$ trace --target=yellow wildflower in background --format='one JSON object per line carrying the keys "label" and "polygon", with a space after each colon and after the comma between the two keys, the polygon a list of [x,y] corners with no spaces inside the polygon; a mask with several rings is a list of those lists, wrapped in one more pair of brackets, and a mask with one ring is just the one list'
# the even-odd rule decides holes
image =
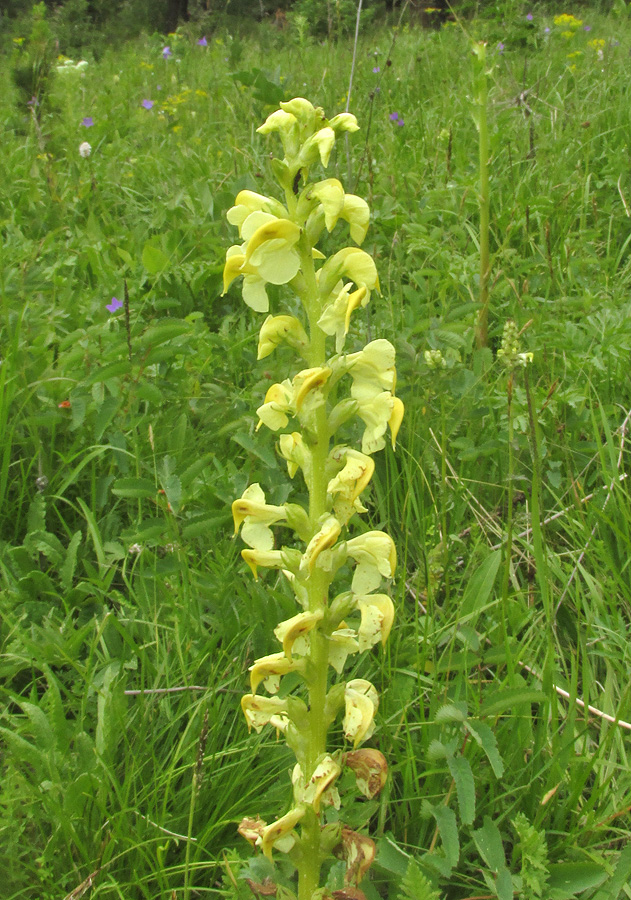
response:
{"label": "yellow wildflower in background", "polygon": [[583,23],[583,21],[570,14],[563,13],[554,17],[554,24],[558,26],[564,26],[575,29],[580,27]]}

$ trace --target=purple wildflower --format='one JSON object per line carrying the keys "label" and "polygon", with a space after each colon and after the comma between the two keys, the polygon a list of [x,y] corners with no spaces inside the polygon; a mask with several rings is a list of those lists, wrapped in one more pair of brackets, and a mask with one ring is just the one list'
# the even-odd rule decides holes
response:
{"label": "purple wildflower", "polygon": [[403,119],[399,119],[396,124],[399,126],[404,126],[404,121]]}
{"label": "purple wildflower", "polygon": [[167,59],[172,56],[172,52],[169,46],[165,46],[162,51],[163,59]]}
{"label": "purple wildflower", "polygon": [[380,72],[380,68],[379,66],[375,66],[372,70],[373,74],[377,74]]}
{"label": "purple wildflower", "polygon": [[114,313],[123,306],[123,302],[116,298],[117,297],[112,297],[111,303],[106,305],[106,308],[109,312]]}
{"label": "purple wildflower", "polygon": [[526,20],[529,21],[533,21],[533,17],[534,19],[532,12],[529,12],[526,16]]}
{"label": "purple wildflower", "polygon": [[152,100],[148,99],[143,99],[141,105],[147,110],[151,110],[154,104]]}
{"label": "purple wildflower", "polygon": [[505,46],[503,42],[499,42],[496,49],[499,54],[503,54],[505,47]]}
{"label": "purple wildflower", "polygon": [[390,121],[395,122],[399,119],[399,116],[397,112],[392,112],[389,116]]}
{"label": "purple wildflower", "polygon": [[39,101],[35,95],[33,95],[29,101],[27,103],[28,106],[34,107],[39,105]]}
{"label": "purple wildflower", "polygon": [[197,42],[198,45],[203,47],[207,47],[208,46],[208,42],[207,41],[206,36],[202,36]]}
{"label": "purple wildflower", "polygon": [[591,31],[591,26],[589,25],[585,25],[584,27],[584,31],[587,32]]}
{"label": "purple wildflower", "polygon": [[551,30],[549,26],[548,28],[547,25],[544,29],[544,34],[550,34]]}
{"label": "purple wildflower", "polygon": [[95,124],[93,118],[88,116],[83,118],[81,125],[87,128],[91,127]]}
{"label": "purple wildflower", "polygon": [[161,91],[162,89],[162,85],[157,83],[156,88],[157,91]]}

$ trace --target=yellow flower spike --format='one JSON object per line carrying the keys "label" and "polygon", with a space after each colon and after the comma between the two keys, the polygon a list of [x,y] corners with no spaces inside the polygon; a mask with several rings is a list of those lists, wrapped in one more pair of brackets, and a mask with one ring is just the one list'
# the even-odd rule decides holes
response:
{"label": "yellow flower spike", "polygon": [[272,431],[276,431],[288,424],[288,413],[293,413],[294,409],[293,403],[294,391],[291,382],[287,380],[281,384],[273,384],[266,393],[263,405],[256,410],[260,420],[256,428],[257,432],[263,423]]}
{"label": "yellow flower spike", "polygon": [[394,605],[392,600],[388,595],[381,593],[357,596],[357,605],[361,613],[361,623],[358,633],[359,653],[371,649],[380,639],[383,647],[386,642],[390,633],[394,618]]}
{"label": "yellow flower spike", "polygon": [[403,418],[405,409],[402,401],[398,397],[394,397],[392,412],[388,423],[391,433],[392,445],[392,449],[396,450],[396,440]]}
{"label": "yellow flower spike", "polygon": [[241,707],[244,714],[249,732],[253,727],[258,734],[263,727],[274,719],[288,724],[286,700],[274,696],[270,697],[260,696],[253,694],[245,694],[241,700]]}
{"label": "yellow flower spike", "polygon": [[[305,806],[299,806],[291,810],[284,816],[267,826],[263,830],[261,842],[261,848],[265,856],[272,862],[272,847],[282,839],[290,837],[294,828],[303,817],[305,813]],[[293,845],[294,841],[291,841],[288,847],[286,843],[283,847],[277,847],[283,852],[287,852]]]}
{"label": "yellow flower spike", "polygon": [[287,658],[284,653],[280,652],[262,657],[255,661],[253,665],[249,667],[252,694],[256,694],[258,688],[261,682],[265,682],[265,686],[270,693],[275,694],[278,690],[280,677],[292,671],[302,670],[304,666],[302,661],[296,661]]}
{"label": "yellow flower spike", "polygon": [[351,237],[359,246],[363,243],[369,226],[370,214],[370,210],[368,205],[364,199],[352,194],[345,194],[344,199],[343,208],[339,216],[349,223]]}
{"label": "yellow flower spike", "polygon": [[283,568],[286,564],[285,556],[281,550],[270,550],[244,549],[240,552],[242,557],[253,573],[255,580],[258,580],[258,566],[273,568]]}
{"label": "yellow flower spike", "polygon": [[274,630],[274,634],[282,644],[284,653],[291,663],[292,659],[292,650],[296,641],[308,634],[323,617],[323,610],[317,610],[313,612],[306,612],[300,613],[293,617],[280,623]]}
{"label": "yellow flower spike", "polygon": [[354,747],[371,736],[374,730],[374,716],[378,706],[378,695],[376,690],[370,682],[364,679],[355,679],[348,682],[345,689],[345,714],[343,722],[343,728],[346,739],[353,742]]}
{"label": "yellow flower spike", "polygon": [[341,532],[341,523],[333,516],[329,516],[324,522],[318,532],[311,540],[307,546],[301,562],[301,569],[306,569],[311,573],[321,552],[332,547],[336,542]]}
{"label": "yellow flower spike", "polygon": [[300,352],[308,345],[308,337],[301,323],[295,317],[287,315],[269,316],[262,325],[259,337],[257,360],[263,359],[270,355],[279,344],[284,341]]}
{"label": "yellow flower spike", "polygon": [[295,399],[294,403],[296,412],[299,412],[307,396],[310,392],[315,391],[324,386],[332,373],[328,367],[315,367],[315,368],[304,370],[300,372],[294,377],[293,382],[296,389]]}
{"label": "yellow flower spike", "polygon": [[258,483],[254,483],[247,488],[241,498],[234,501],[232,505],[232,511],[235,527],[235,536],[243,522],[242,538],[249,546],[259,550],[271,550],[273,546],[273,535],[269,526],[287,518],[284,507],[265,504],[265,494]]}

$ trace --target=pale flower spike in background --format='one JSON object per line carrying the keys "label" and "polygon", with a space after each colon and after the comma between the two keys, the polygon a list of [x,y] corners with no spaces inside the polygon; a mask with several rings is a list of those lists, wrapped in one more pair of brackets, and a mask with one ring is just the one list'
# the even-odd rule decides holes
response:
{"label": "pale flower spike in background", "polygon": [[[359,130],[355,117],[346,112],[327,120],[323,110],[298,97],[272,113],[257,131],[280,137],[285,156],[271,160],[271,169],[283,193],[282,201],[244,189],[226,215],[241,239],[226,251],[224,292],[240,277],[243,300],[255,313],[269,313],[268,284],[278,285],[294,311],[296,296],[303,308],[299,317],[279,309],[265,317],[259,334],[258,359],[262,360],[281,348],[296,355],[299,369],[268,389],[257,410],[258,424],[279,435],[277,446],[292,480],[301,476],[309,496],[308,509],[297,503],[270,504],[260,483],[251,484],[232,505],[235,530],[248,546],[241,554],[257,580],[261,568],[279,569],[296,598],[298,612],[274,628],[275,650],[250,665],[250,687],[241,704],[248,728],[259,732],[268,724],[284,735],[297,760],[291,777],[293,797],[289,810],[269,825],[258,816],[243,819],[238,831],[271,860],[275,850],[287,855],[297,870],[298,900],[321,898],[322,867],[333,854],[346,861],[345,897],[364,898],[357,886],[375,856],[375,842],[345,826],[339,816],[327,813],[344,807],[338,782],[346,766],[355,776],[357,791],[372,799],[386,783],[387,763],[378,749],[356,749],[374,735],[379,698],[375,687],[365,678],[342,679],[347,659],[385,644],[394,621],[394,603],[382,586],[394,577],[397,558],[395,545],[387,533],[356,528],[357,516],[367,512],[362,496],[369,486],[375,468],[372,454],[384,448],[388,429],[393,449],[405,409],[396,394],[395,348],[382,338],[348,353],[358,316],[380,289],[374,259],[360,247],[368,231],[370,212],[364,199],[346,192],[338,178],[310,179],[314,169],[327,166],[339,137]],[[317,246],[324,236],[346,226],[353,244],[327,257]],[[350,749],[329,751],[326,734],[337,718]],[[290,673],[304,685],[288,695],[280,691],[282,678]],[[294,533],[298,547],[286,545],[288,531]],[[329,590],[338,573],[340,583],[331,599]],[[343,441],[359,440],[360,450]],[[287,900],[297,896],[284,888]]]}

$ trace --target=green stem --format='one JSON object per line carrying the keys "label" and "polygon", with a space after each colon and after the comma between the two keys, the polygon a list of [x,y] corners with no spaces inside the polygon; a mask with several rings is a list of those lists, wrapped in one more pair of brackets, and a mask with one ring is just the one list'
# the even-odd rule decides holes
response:
{"label": "green stem", "polygon": [[[329,649],[327,637],[316,626],[310,634],[310,663],[308,680],[309,702],[309,725],[306,740],[304,775],[308,778],[314,770],[318,760],[326,751],[327,725],[325,715]],[[312,534],[316,534],[320,526],[320,519],[326,511],[326,463],[329,451],[330,436],[328,427],[326,406],[322,405],[316,412],[315,436],[311,445],[311,470],[307,485],[309,493],[309,514]],[[321,833],[320,818],[309,805],[301,825],[301,855],[298,867],[298,900],[309,900],[319,886],[321,863],[320,837]],[[314,269],[311,248],[304,237],[301,249],[302,270],[307,286],[305,306],[309,321],[310,343],[307,357],[311,367],[323,366],[326,361],[326,337],[316,322],[320,314],[319,294]],[[310,612],[320,610],[327,607],[330,578],[324,570],[315,568],[308,578],[307,587]]]}
{"label": "green stem", "polygon": [[506,662],[510,680],[512,681],[514,669],[509,647],[507,626],[508,620],[508,598],[512,557],[513,510],[514,486],[514,454],[513,450],[514,428],[512,399],[513,395],[513,374],[511,373],[508,380],[507,393],[508,439],[508,491],[507,530],[505,549],[504,568],[502,584],[502,637],[504,645]]}
{"label": "green stem", "polygon": [[478,348],[486,347],[488,343],[488,317],[489,295],[490,265],[490,245],[489,241],[490,221],[489,151],[489,140],[487,114],[488,98],[488,84],[486,71],[483,64],[479,79],[479,88],[476,100],[478,109],[479,153],[480,187],[479,196],[480,223],[479,234],[480,258],[480,277],[479,298],[480,306],[476,330],[476,341]]}

